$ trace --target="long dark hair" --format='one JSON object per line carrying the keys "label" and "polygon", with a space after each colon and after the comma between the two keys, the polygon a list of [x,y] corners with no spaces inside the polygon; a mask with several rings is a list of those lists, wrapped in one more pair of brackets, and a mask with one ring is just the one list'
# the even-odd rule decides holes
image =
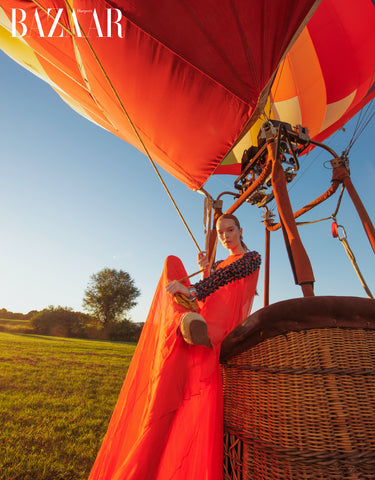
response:
{"label": "long dark hair", "polygon": [[[216,225],[217,225],[219,221],[226,219],[231,220],[233,220],[236,226],[240,229],[242,228],[238,219],[235,215],[231,214],[222,214],[217,220]],[[243,241],[242,234],[241,237],[241,246],[247,251],[249,250],[245,243]]]}

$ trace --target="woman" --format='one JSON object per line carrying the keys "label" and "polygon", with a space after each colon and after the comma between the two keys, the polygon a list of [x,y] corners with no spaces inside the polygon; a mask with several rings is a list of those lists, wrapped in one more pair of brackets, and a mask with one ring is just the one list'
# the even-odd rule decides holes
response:
{"label": "woman", "polygon": [[[223,214],[217,222],[217,231],[220,242],[231,253],[226,260],[218,263],[205,279],[191,286],[188,280],[178,281],[188,275],[178,257],[168,257],[153,300],[152,305],[105,438],[88,480],[220,480],[222,476],[222,389],[219,363],[220,345],[225,336],[248,315],[254,298],[260,263],[259,253],[248,251],[242,240],[242,230],[236,217]],[[187,313],[187,309],[175,301],[175,293],[183,294],[198,303],[200,315],[206,320],[211,349],[203,345],[193,345],[187,342],[181,334],[180,323]],[[201,268],[207,268],[209,263],[203,251],[198,258]]]}

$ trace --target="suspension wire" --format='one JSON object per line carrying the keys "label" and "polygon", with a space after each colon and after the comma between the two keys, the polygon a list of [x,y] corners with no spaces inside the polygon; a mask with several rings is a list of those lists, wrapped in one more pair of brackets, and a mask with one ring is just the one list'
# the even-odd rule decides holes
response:
{"label": "suspension wire", "polygon": [[149,151],[137,129],[131,118],[120,97],[117,91],[111,81],[103,66],[94,49],[87,37],[84,31],[79,23],[80,29],[87,44],[106,80],[128,121],[143,149],[160,181],[169,197],[176,210],[189,234],[197,248],[200,253],[201,250],[196,240],[176,203],[171,193],[163,179]]}
{"label": "suspension wire", "polygon": [[[375,115],[374,100],[373,98],[364,108],[363,106],[359,113],[352,137],[349,142],[347,149],[345,150],[345,154],[348,154],[350,150],[356,142],[360,136],[367,127]],[[375,70],[374,70],[371,78],[369,84],[369,89],[374,81],[375,74]],[[371,113],[370,110],[372,109],[374,110]]]}
{"label": "suspension wire", "polygon": [[331,216],[330,218],[335,219],[337,215],[339,208],[340,208],[343,195],[345,188],[345,187],[346,186],[342,185],[338,201],[337,206],[335,211]]}
{"label": "suspension wire", "polygon": [[296,222],[297,226],[302,226],[317,223],[322,221],[331,220],[333,219],[335,222],[336,216],[341,205],[342,198],[345,187],[346,186],[342,185],[337,205],[335,210],[333,214],[328,217],[327,217],[320,219],[310,221],[300,222]]}
{"label": "suspension wire", "polygon": [[341,225],[337,225],[336,228],[341,228],[343,232],[343,236],[342,234],[341,238],[337,230],[337,235],[335,235],[342,244],[343,245],[350,260],[365,291],[368,297],[372,299],[374,298],[362,274],[360,270],[353,252],[348,244],[346,232],[343,226]]}
{"label": "suspension wire", "polygon": [[296,225],[301,226],[317,223],[322,221],[331,220],[332,218],[331,216],[316,220],[301,222],[296,222]]}
{"label": "suspension wire", "polygon": [[[32,0],[32,2],[48,16],[54,20],[55,20],[56,17],[42,5],[36,0]],[[72,37],[74,37],[74,33],[63,24],[59,21],[56,23],[66,32]]]}
{"label": "suspension wire", "polygon": [[371,106],[371,102],[369,102],[369,104],[362,108],[359,113],[354,131],[349,143],[349,147],[351,147],[355,142],[361,133],[361,128],[362,124],[366,122],[366,116]]}
{"label": "suspension wire", "polygon": [[354,132],[347,147],[344,153],[348,154],[351,149],[375,116],[375,109],[374,98],[367,106],[361,109]]}

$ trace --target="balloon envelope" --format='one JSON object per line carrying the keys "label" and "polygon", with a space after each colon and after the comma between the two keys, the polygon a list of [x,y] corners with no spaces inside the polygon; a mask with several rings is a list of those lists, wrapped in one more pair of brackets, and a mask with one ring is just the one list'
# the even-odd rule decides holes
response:
{"label": "balloon envelope", "polygon": [[99,0],[76,0],[70,4],[62,0],[40,0],[37,6],[33,1],[17,0],[3,0],[0,12],[0,47],[16,60],[48,82],[70,106],[84,116],[142,150],[141,139],[153,159],[173,175],[194,190],[200,188],[213,173],[238,173],[243,149],[253,143],[264,108],[270,117],[307,126],[313,138],[323,140],[347,120],[364,104],[374,96],[375,8],[371,0],[359,0],[355,2],[299,0],[223,0],[193,0],[188,2],[139,0],[115,0],[109,3]]}

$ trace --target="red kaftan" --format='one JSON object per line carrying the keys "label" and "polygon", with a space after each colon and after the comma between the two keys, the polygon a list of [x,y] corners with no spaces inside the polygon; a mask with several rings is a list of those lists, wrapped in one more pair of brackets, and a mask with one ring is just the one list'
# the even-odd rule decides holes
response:
{"label": "red kaftan", "polygon": [[[88,480],[220,480],[222,476],[222,387],[219,363],[220,345],[225,336],[248,315],[254,297],[259,269],[246,277],[220,288],[200,303],[201,313],[207,322],[209,335],[214,348],[186,344],[178,330],[180,318],[187,310],[175,302],[165,289],[165,285],[175,279],[186,277],[186,272],[178,257],[168,257],[151,306],[150,311],[102,445]],[[219,265],[219,269],[239,259],[241,255],[232,255]]]}

